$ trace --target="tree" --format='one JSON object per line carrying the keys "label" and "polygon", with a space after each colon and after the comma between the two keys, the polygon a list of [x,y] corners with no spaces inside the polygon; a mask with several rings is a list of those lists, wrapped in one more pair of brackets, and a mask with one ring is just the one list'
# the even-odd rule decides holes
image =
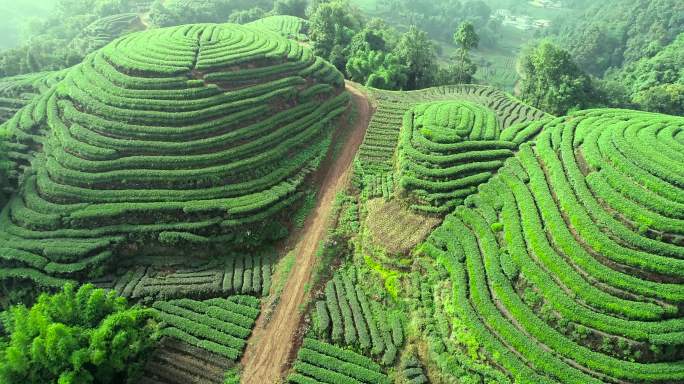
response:
{"label": "tree", "polygon": [[590,77],[579,69],[568,52],[556,46],[546,39],[522,55],[518,64],[521,77],[520,85],[522,97],[525,101],[536,107],[556,115],[563,115],[573,108],[584,108],[591,104],[595,98],[595,94]]}
{"label": "tree", "polygon": [[233,12],[228,18],[228,22],[233,23],[239,24],[243,24],[255,21],[260,19],[266,16],[266,11],[258,6],[248,10],[242,10]]}
{"label": "tree", "polygon": [[353,56],[349,60],[346,65],[347,76],[352,80],[371,87],[383,89],[399,90],[404,88],[408,77],[408,69],[400,63],[400,60],[393,54],[380,51],[369,50],[367,51],[359,51]]}
{"label": "tree", "polygon": [[634,96],[633,100],[643,108],[649,111],[664,113],[674,115],[684,116],[684,84],[662,84],[638,93]]}
{"label": "tree", "polygon": [[559,18],[547,32],[553,35],[560,45],[568,49],[581,67],[590,74],[601,76],[609,67],[619,67],[648,57],[652,57],[665,46],[675,40],[678,34],[684,32],[684,3],[680,0],[606,0],[590,2],[580,17]]}
{"label": "tree", "polygon": [[6,345],[0,349],[0,382],[7,384],[31,383],[40,384],[48,383],[69,384],[116,383],[133,382],[143,363],[142,358],[154,344],[157,333],[152,311],[138,307],[128,308],[126,300],[117,296],[115,292],[96,289],[91,285],[84,285],[77,290],[73,285],[67,284],[60,293],[53,295],[42,294],[30,309],[22,305],[11,308],[8,312],[7,326],[9,335]]}
{"label": "tree", "polygon": [[470,52],[472,49],[476,49],[479,44],[479,37],[475,31],[474,25],[470,22],[463,22],[459,27],[459,28],[454,34],[454,42],[459,45],[460,49],[466,53]]}
{"label": "tree", "polygon": [[276,0],[273,10],[276,15],[287,15],[294,16],[302,18],[306,18],[307,0]]}
{"label": "tree", "polygon": [[401,64],[407,66],[407,80],[406,89],[411,90],[429,87],[433,83],[437,68],[434,47],[426,32],[420,30],[415,26],[411,26],[407,32],[403,34],[394,51],[395,55],[399,58]]}
{"label": "tree", "polygon": [[375,88],[399,90],[405,88],[407,76],[407,67],[401,63],[397,55],[392,52],[398,38],[396,31],[380,19],[374,18],[367,23],[364,28],[354,35],[350,43],[345,51],[348,58],[345,67],[348,78],[352,80]]}
{"label": "tree", "polygon": [[273,4],[273,0],[194,0],[190,1],[184,0],[155,0],[151,7],[149,18],[155,26],[170,26],[195,23],[219,23],[224,22],[236,11],[252,9],[257,7],[262,8],[270,8]]}
{"label": "tree", "polygon": [[357,12],[351,7],[347,1],[334,1],[319,4],[314,10],[311,16],[309,32],[315,54],[328,60],[336,66],[339,70],[344,70],[347,61],[344,53],[345,49],[350,43],[353,37],[361,28],[361,19]]}
{"label": "tree", "polygon": [[439,68],[435,80],[435,85],[443,85],[464,84],[473,83],[473,77],[477,70],[477,66],[473,63],[467,55],[463,60],[457,60],[446,67]]}
{"label": "tree", "polygon": [[477,70],[477,66],[472,61],[469,55],[470,51],[478,47],[479,43],[479,38],[472,23],[465,22],[460,25],[458,30],[454,34],[453,38],[455,43],[459,46],[459,56],[456,64],[451,64],[447,69],[441,69],[438,76],[440,84],[471,83],[473,77]]}
{"label": "tree", "polygon": [[467,2],[463,6],[463,15],[465,19],[471,21],[476,25],[480,27],[484,26],[489,20],[491,15],[491,9],[484,1],[480,0],[472,0]]}

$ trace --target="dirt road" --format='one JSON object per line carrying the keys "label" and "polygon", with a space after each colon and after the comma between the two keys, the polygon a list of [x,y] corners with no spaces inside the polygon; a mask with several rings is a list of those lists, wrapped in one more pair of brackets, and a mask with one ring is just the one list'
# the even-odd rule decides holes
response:
{"label": "dirt road", "polygon": [[268,323],[262,315],[258,320],[245,352],[242,362],[244,369],[242,376],[242,384],[262,384],[279,383],[293,345],[293,340],[302,317],[300,306],[306,299],[305,285],[310,279],[316,259],[316,252],[319,242],[325,238],[327,220],[330,215],[336,194],[344,189],[348,181],[352,162],[358,149],[362,142],[370,120],[371,108],[365,95],[354,87],[351,83],[347,83],[347,89],[351,94],[357,110],[357,118],[349,134],[343,137],[346,141],[335,161],[328,163],[328,167],[317,195],[319,199],[316,206],[305,223],[303,230],[297,233],[298,238],[295,248],[296,261],[283,290],[280,301]]}

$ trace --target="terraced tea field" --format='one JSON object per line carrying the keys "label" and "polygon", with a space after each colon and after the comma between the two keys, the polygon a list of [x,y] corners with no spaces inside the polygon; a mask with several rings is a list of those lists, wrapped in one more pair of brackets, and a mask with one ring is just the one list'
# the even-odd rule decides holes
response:
{"label": "terraced tea field", "polygon": [[353,345],[379,358],[382,364],[388,366],[394,364],[398,349],[402,347],[404,338],[400,315],[399,313],[387,313],[380,304],[369,299],[363,291],[361,287],[357,285],[354,276],[348,271],[336,273],[333,278],[325,287],[325,299],[316,303],[315,321],[316,331],[321,339],[330,340],[337,345]]}
{"label": "terraced tea field", "polygon": [[191,297],[195,298],[218,297],[231,294],[249,294],[257,296],[266,296],[270,292],[272,267],[276,258],[275,250],[268,250],[257,253],[232,254],[207,260],[194,260],[193,265],[189,265],[185,257],[176,257],[175,263],[170,257],[159,256],[152,258],[135,258],[132,265],[120,267],[123,271],[95,279],[93,283],[102,288],[113,289],[122,296],[138,300],[165,299]]}
{"label": "terraced tea field", "polygon": [[412,209],[428,213],[444,214],[450,212],[466,198],[477,190],[477,186],[485,182],[503,165],[503,161],[512,155],[519,144],[533,138],[543,126],[541,122],[511,125],[501,132],[495,115],[491,110],[476,104],[460,101],[442,101],[420,104],[414,107],[405,114],[397,154],[398,181],[402,190],[399,194],[408,194]]}
{"label": "terraced tea field", "polygon": [[452,281],[458,318],[466,324],[490,355],[516,382],[549,383],[553,382],[574,383],[629,382],[672,383],[684,381],[682,317],[682,235],[684,228],[679,206],[683,201],[681,167],[671,167],[682,162],[681,118],[622,110],[589,110],[549,122],[533,144],[524,144],[516,157],[509,159],[499,173],[440,226],[420,250],[444,265]]}
{"label": "terraced tea field", "polygon": [[[198,24],[136,32],[112,41],[71,69],[0,79],[0,304],[71,283],[91,282],[144,307],[160,339],[137,382],[148,384],[380,383],[537,384],[684,384],[684,117],[617,109],[591,109],[556,118],[493,88],[476,85],[452,85],[407,92],[367,89],[344,79],[340,71],[307,48],[308,21],[289,16],[272,16],[246,25]],[[89,30],[104,42],[140,17],[131,13],[96,22]],[[5,362],[4,346],[11,324],[0,311],[0,363]],[[42,352],[40,337],[28,350]]]}
{"label": "terraced tea field", "polygon": [[67,72],[65,78],[0,127],[8,133],[15,173],[26,172],[19,194],[9,202],[0,219],[0,237],[4,254],[0,278],[28,278],[43,286],[59,286],[68,280],[83,278],[126,253],[161,247],[169,253],[191,246],[210,247],[214,244],[229,242],[239,246],[249,246],[283,236],[278,215],[301,196],[300,186],[308,174],[316,169],[330,142],[334,120],[346,109],[350,97],[343,91],[343,78],[336,69],[299,45],[264,30],[227,24],[223,25],[192,25],[135,33],[113,42]]}
{"label": "terraced tea field", "polygon": [[13,117],[20,109],[28,104],[39,95],[46,92],[59,81],[63,79],[67,71],[47,72],[9,77],[0,79],[0,124],[1,124]]}
{"label": "terraced tea field", "polygon": [[237,359],[241,356],[259,311],[259,300],[251,296],[231,296],[226,299],[218,298],[201,301],[182,299],[167,301],[156,301],[153,306],[161,323],[163,339],[145,368],[143,383],[164,383],[168,384],[194,382],[211,383],[223,383],[226,371],[235,366]]}
{"label": "terraced tea field", "polygon": [[266,29],[279,34],[285,37],[304,42],[308,41],[308,37],[309,21],[295,16],[281,15],[276,15],[274,16],[269,16],[247,24],[249,26]]}
{"label": "terraced tea field", "polygon": [[359,152],[359,158],[365,173],[372,174],[387,172],[393,168],[394,156],[398,143],[404,115],[412,106],[420,102],[447,100],[457,100],[470,101],[481,105],[494,111],[498,120],[498,129],[503,130],[514,124],[536,120],[545,117],[545,113],[529,106],[515,99],[511,96],[494,88],[484,86],[468,85],[438,87],[417,91],[399,92],[372,90],[372,95],[375,100],[377,107],[362,146]]}
{"label": "terraced tea field", "polygon": [[305,339],[303,345],[298,354],[298,358],[293,367],[294,373],[287,377],[290,383],[304,384],[315,383],[347,383],[388,384],[392,382],[372,360],[350,351],[339,348],[333,345],[319,342],[313,339]]}

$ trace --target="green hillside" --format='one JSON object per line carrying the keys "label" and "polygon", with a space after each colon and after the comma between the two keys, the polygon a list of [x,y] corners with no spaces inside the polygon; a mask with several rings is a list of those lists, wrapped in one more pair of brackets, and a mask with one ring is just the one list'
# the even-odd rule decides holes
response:
{"label": "green hillside", "polygon": [[681,312],[684,297],[682,236],[684,232],[682,167],[671,167],[682,162],[682,118],[623,110],[587,110],[548,123],[533,144],[524,144],[516,156],[510,159],[497,175],[445,220],[418,251],[435,259],[447,272],[453,286],[455,317],[469,329],[492,361],[521,383],[572,383],[629,382],[672,383],[684,381],[683,354],[684,319]]}
{"label": "green hillside", "polygon": [[281,15],[276,15],[272,16],[269,16],[247,24],[249,26],[263,28],[279,34],[285,37],[294,39],[300,41],[308,41],[308,36],[307,36],[309,25],[309,21],[295,16]]}
{"label": "green hillside", "polygon": [[0,238],[2,242],[2,278],[31,278],[41,285],[59,285],[65,280],[100,272],[124,254],[140,255],[151,251],[180,253],[185,245],[200,254],[212,244],[250,246],[283,235],[277,216],[301,196],[300,185],[319,162],[331,140],[333,120],[345,110],[348,102],[341,74],[305,48],[269,32],[236,25],[212,25],[206,24],[159,29],[133,34],[109,44],[69,71],[64,80],[20,111],[0,128],[9,134],[10,159],[14,162],[14,177],[24,170],[18,193],[2,212]]}
{"label": "green hillside", "polygon": [[480,105],[463,101],[439,101],[419,104],[405,114],[397,154],[398,182],[415,203],[410,206],[416,210],[432,213],[448,213],[463,202],[463,199],[477,190],[477,186],[488,180],[498,168],[502,166],[505,159],[512,156],[517,146],[535,135],[543,127],[540,123],[528,125],[512,125],[502,132],[493,111]]}
{"label": "green hillside", "polygon": [[47,91],[58,82],[64,78],[67,70],[46,72],[2,78],[0,80],[0,124],[1,124],[13,117],[17,111],[26,105],[37,96]]}
{"label": "green hillside", "polygon": [[0,51],[0,384],[684,384],[684,116],[684,2],[677,0],[392,0],[40,0],[52,3],[49,15],[29,15],[31,8],[9,5],[5,18],[17,46]]}

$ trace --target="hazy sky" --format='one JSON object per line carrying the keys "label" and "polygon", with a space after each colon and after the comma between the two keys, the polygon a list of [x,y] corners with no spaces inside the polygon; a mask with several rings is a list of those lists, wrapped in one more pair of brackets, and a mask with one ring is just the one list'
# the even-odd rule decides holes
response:
{"label": "hazy sky", "polygon": [[35,17],[42,17],[50,12],[57,0],[0,0],[0,49],[16,46],[19,43],[20,33],[19,27],[28,19]]}

